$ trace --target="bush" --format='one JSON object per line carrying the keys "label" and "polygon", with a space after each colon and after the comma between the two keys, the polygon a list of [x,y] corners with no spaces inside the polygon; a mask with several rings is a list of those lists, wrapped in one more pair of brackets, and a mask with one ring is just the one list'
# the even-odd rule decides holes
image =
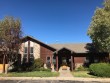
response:
{"label": "bush", "polygon": [[40,58],[37,59],[36,58],[31,68],[32,70],[36,70],[39,71],[40,69],[41,68],[42,68],[44,64],[42,59]]}
{"label": "bush", "polygon": [[104,63],[94,63],[96,64],[91,64],[89,68],[90,73],[97,76],[102,77],[110,77],[110,64]]}
{"label": "bush", "polygon": [[22,71],[32,71],[31,65],[32,67],[33,63],[23,63],[21,67],[22,69]]}
{"label": "bush", "polygon": [[10,71],[8,72],[21,72],[23,70],[22,65],[17,63],[16,61],[15,63],[13,63],[10,67],[12,68],[8,70]]}

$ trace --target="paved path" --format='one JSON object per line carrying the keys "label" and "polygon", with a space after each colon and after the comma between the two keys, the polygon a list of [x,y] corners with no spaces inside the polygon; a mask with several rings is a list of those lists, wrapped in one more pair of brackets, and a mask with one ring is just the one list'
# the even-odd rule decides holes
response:
{"label": "paved path", "polygon": [[73,77],[73,76],[70,72],[70,70],[63,70],[58,72],[60,72],[59,78],[60,77]]}

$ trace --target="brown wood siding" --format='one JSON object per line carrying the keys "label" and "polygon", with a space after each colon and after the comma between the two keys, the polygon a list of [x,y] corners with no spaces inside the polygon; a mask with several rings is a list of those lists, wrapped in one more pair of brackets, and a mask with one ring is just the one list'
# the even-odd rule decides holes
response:
{"label": "brown wood siding", "polygon": [[77,63],[84,63],[85,59],[85,57],[74,57],[74,62]]}
{"label": "brown wood siding", "polygon": [[85,62],[85,58],[88,57],[89,57],[90,64],[91,63],[95,62],[94,61],[94,59],[98,59],[100,63],[101,62],[107,62],[108,60],[108,58],[109,54],[107,53],[78,53],[73,55],[74,57],[74,63],[84,63]]}
{"label": "brown wood siding", "polygon": [[52,61],[52,59],[53,51],[43,46],[40,46],[40,54],[41,60],[42,58],[45,64],[46,62],[46,58],[49,57],[50,57],[50,61]]}

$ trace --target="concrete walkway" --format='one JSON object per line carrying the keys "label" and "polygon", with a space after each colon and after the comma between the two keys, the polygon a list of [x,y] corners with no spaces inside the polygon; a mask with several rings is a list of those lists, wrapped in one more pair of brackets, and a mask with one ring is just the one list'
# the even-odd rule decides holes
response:
{"label": "concrete walkway", "polygon": [[60,73],[59,77],[73,77],[73,76],[70,72],[70,70],[62,70],[58,72]]}

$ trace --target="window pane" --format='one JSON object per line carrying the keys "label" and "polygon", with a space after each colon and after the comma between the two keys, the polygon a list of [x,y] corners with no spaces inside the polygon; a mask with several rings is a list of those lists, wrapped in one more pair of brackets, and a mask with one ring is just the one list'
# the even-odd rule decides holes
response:
{"label": "window pane", "polygon": [[34,62],[34,58],[33,54],[30,54],[30,62]]}
{"label": "window pane", "polygon": [[47,60],[50,60],[50,57],[47,57]]}
{"label": "window pane", "polygon": [[30,53],[33,53],[33,47],[30,47]]}
{"label": "window pane", "polygon": [[34,58],[34,55],[32,54],[30,54],[30,58]]}
{"label": "window pane", "polygon": [[53,60],[53,64],[56,64],[56,57],[54,55]]}
{"label": "window pane", "polygon": [[23,58],[23,63],[26,63],[27,62],[27,58]]}
{"label": "window pane", "polygon": [[27,62],[27,54],[24,54],[23,59],[23,63]]}
{"label": "window pane", "polygon": [[86,63],[89,63],[89,57],[86,57],[85,60]]}
{"label": "window pane", "polygon": [[27,53],[27,47],[24,47],[24,53]]}
{"label": "window pane", "polygon": [[47,63],[50,62],[50,57],[47,57]]}
{"label": "window pane", "polygon": [[23,58],[27,58],[27,54],[24,54]]}
{"label": "window pane", "polygon": [[98,57],[94,57],[94,61],[95,63],[99,62],[99,61]]}

